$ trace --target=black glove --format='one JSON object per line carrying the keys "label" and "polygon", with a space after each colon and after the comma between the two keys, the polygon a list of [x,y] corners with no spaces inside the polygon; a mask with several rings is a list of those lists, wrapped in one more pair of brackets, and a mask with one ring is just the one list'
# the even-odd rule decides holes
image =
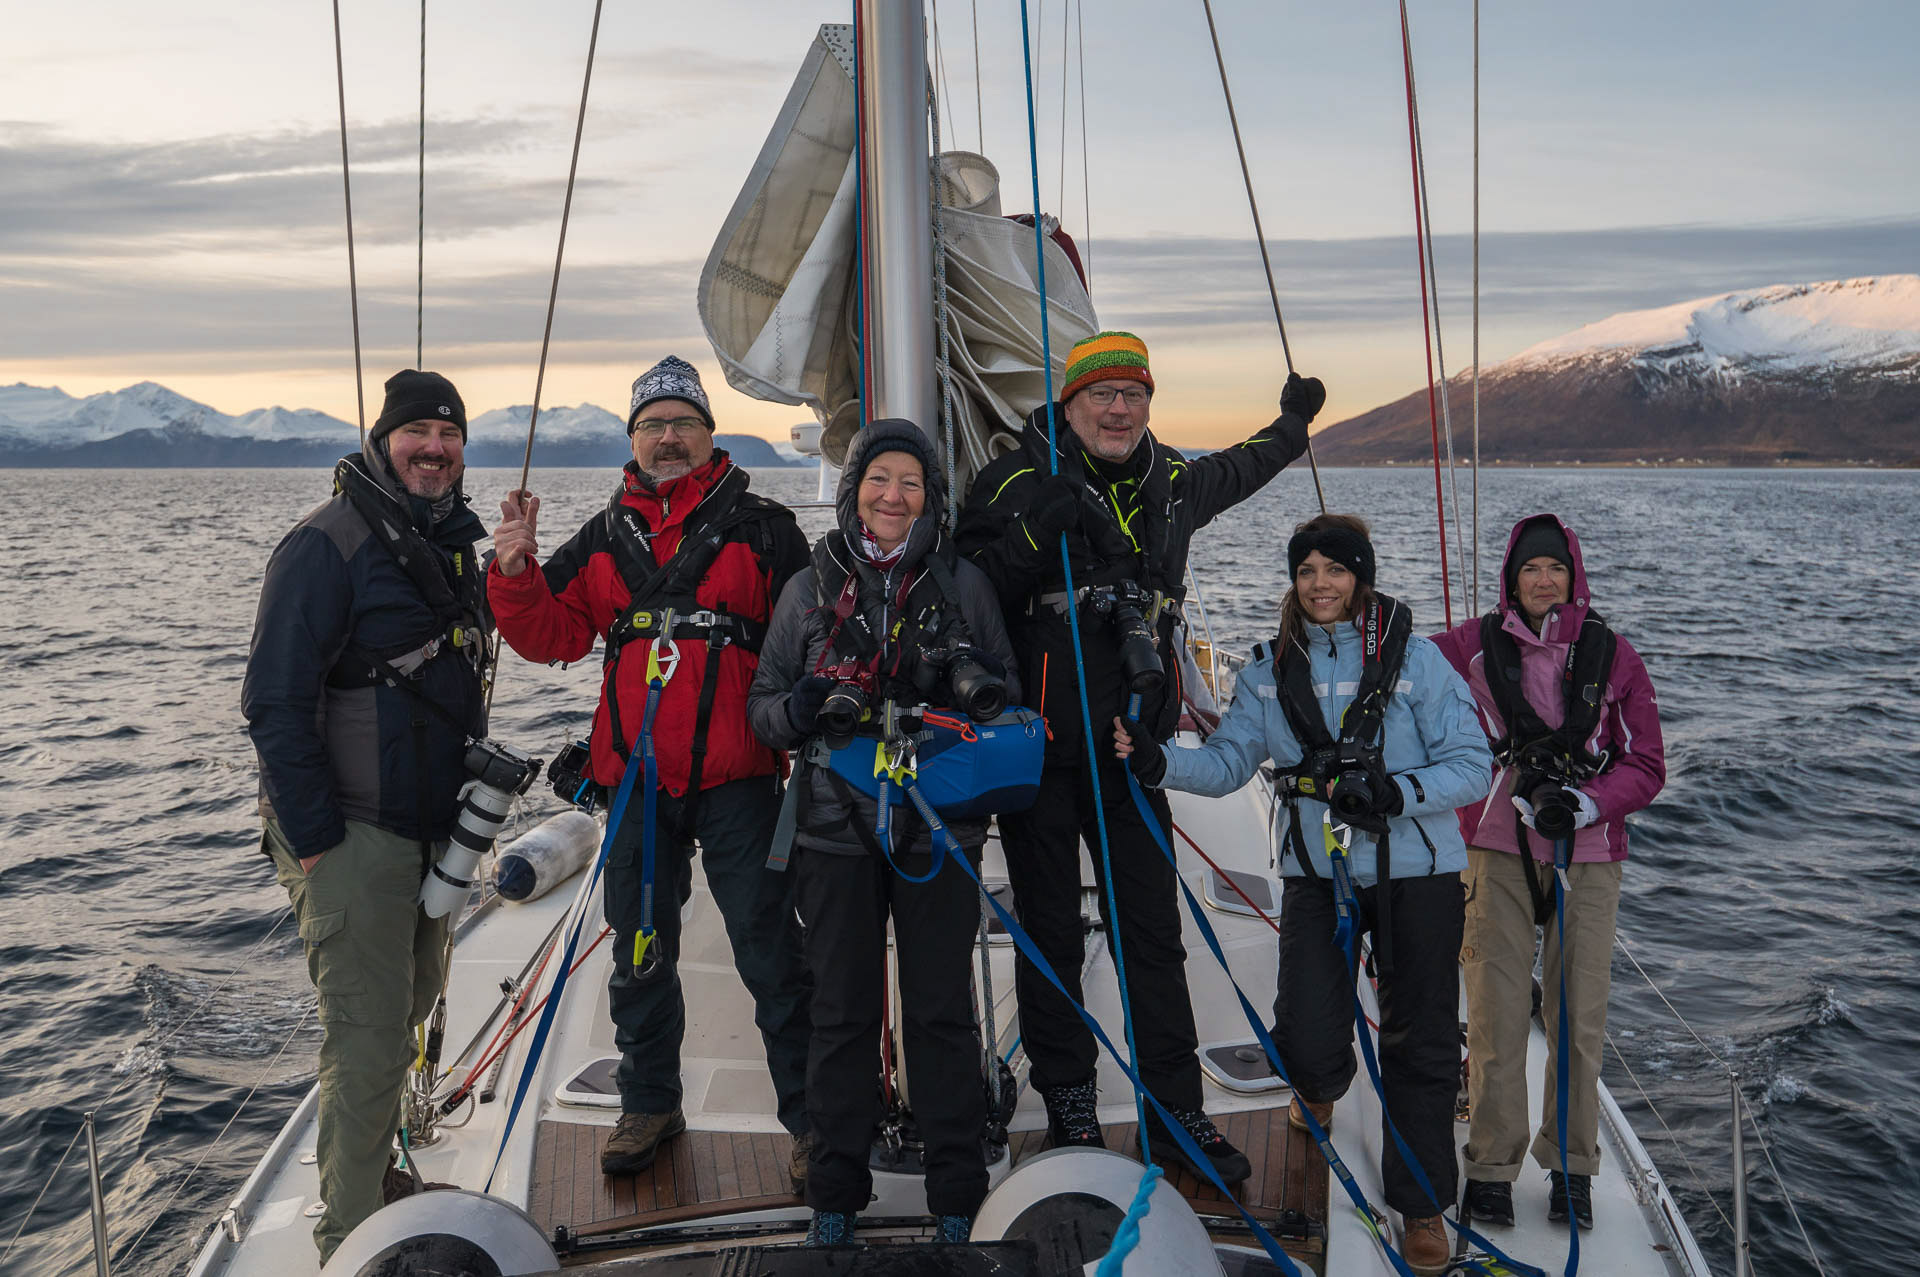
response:
{"label": "black glove", "polygon": [[811,735],[815,730],[820,709],[837,683],[831,678],[816,673],[801,679],[790,692],[786,707],[788,718],[794,729],[803,735]]}
{"label": "black glove", "polygon": [[1135,777],[1145,786],[1158,786],[1166,776],[1167,766],[1164,751],[1147,727],[1135,718],[1122,719],[1123,728],[1132,741],[1132,751],[1125,760]]}
{"label": "black glove", "polygon": [[1036,539],[1055,537],[1079,526],[1082,483],[1070,476],[1057,474],[1040,481],[1028,503],[1023,519],[1029,530],[1039,535]]}
{"label": "black glove", "polygon": [[1326,402],[1326,390],[1322,381],[1316,377],[1303,378],[1295,371],[1289,374],[1280,396],[1279,403],[1283,412],[1295,415],[1310,423]]}

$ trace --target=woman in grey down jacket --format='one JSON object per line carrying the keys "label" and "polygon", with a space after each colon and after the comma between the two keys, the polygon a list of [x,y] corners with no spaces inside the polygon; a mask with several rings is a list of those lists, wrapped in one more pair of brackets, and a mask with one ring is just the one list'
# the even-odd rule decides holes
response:
{"label": "woman in grey down jacket", "polygon": [[[979,915],[977,889],[962,869],[948,865],[923,884],[907,880],[928,873],[934,852],[928,828],[909,807],[892,811],[891,868],[875,836],[877,803],[820,767],[800,766],[792,783],[803,786],[793,860],[797,906],[805,926],[805,953],[816,989],[806,1093],[813,1140],[805,1198],[815,1213],[808,1240],[821,1245],[846,1241],[873,1188],[868,1155],[882,1109],[874,1066],[881,1033],[888,915],[894,919],[910,1087],[925,1152],[927,1200],[941,1240],[964,1241],[988,1184],[982,1144],[986,1107],[968,964]],[[924,434],[909,422],[882,420],[870,424],[850,442],[837,496],[838,527],[816,545],[811,566],[788,582],[775,609],[747,703],[753,729],[769,746],[796,751],[817,734],[822,706],[841,682],[864,682],[874,702],[949,704],[948,680],[924,652],[966,641],[982,664],[1007,680],[1009,700],[1018,698],[1015,665],[993,589],[977,568],[956,556],[942,528],[947,498],[942,471]],[[974,864],[986,835],[986,820],[955,819],[947,827]]]}

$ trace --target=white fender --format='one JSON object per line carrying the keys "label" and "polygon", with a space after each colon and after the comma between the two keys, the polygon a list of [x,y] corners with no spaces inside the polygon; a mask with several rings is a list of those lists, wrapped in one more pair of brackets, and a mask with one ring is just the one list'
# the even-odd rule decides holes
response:
{"label": "white fender", "polygon": [[346,1237],[321,1271],[321,1277],[382,1277],[403,1273],[495,1272],[507,1277],[553,1272],[559,1268],[557,1256],[534,1221],[523,1210],[501,1199],[468,1190],[437,1190],[404,1197],[367,1218]]}
{"label": "white fender", "polygon": [[[1057,1271],[1095,1273],[1138,1190],[1144,1169],[1141,1164],[1113,1150],[1063,1147],[1027,1159],[989,1194],[976,1216],[971,1236],[974,1242],[1031,1239],[1040,1247],[1043,1263],[1056,1262]],[[1224,1270],[1209,1236],[1187,1201],[1163,1178],[1155,1183],[1137,1247],[1125,1258],[1124,1271],[1129,1274],[1179,1274],[1183,1277],[1223,1277]]]}
{"label": "white fender", "polygon": [[544,895],[590,863],[599,846],[602,831],[598,820],[585,812],[575,809],[558,813],[499,850],[493,872],[494,885],[504,899],[515,902],[528,901]]}

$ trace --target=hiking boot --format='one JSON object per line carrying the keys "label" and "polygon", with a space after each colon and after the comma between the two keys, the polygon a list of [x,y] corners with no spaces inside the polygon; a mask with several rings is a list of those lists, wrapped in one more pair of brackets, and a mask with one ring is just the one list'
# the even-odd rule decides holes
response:
{"label": "hiking boot", "polygon": [[1549,1206],[1548,1217],[1551,1222],[1563,1223],[1568,1221],[1570,1200],[1572,1213],[1582,1230],[1592,1230],[1591,1176],[1576,1173],[1563,1176],[1560,1171],[1549,1171]]}
{"label": "hiking boot", "polygon": [[939,1215],[936,1220],[934,1236],[932,1240],[934,1244],[965,1244],[969,1241],[973,1218],[969,1215],[955,1214]]}
{"label": "hiking boot", "polygon": [[1048,1117],[1048,1137],[1053,1148],[1077,1147],[1105,1148],[1097,1113],[1097,1083],[1091,1080],[1084,1083],[1041,1090],[1041,1095]]}
{"label": "hiking boot", "polygon": [[1304,1100],[1296,1095],[1289,1106],[1288,1115],[1289,1126],[1295,1129],[1311,1133],[1302,1106],[1319,1124],[1323,1131],[1330,1133],[1334,1109],[1334,1102],[1321,1103]]}
{"label": "hiking boot", "polygon": [[803,1198],[807,1177],[810,1154],[815,1144],[815,1137],[810,1129],[793,1139],[789,1169],[791,1188],[794,1196]]}
{"label": "hiking boot", "polygon": [[670,1113],[622,1113],[602,1153],[601,1164],[604,1175],[634,1174],[651,1166],[661,1143],[686,1130],[683,1113],[677,1109]]}
{"label": "hiking boot", "polygon": [[418,1191],[431,1191],[455,1189],[458,1185],[442,1182],[424,1181],[417,1185],[409,1171],[391,1163],[384,1171],[381,1185],[383,1205],[389,1205]]}
{"label": "hiking boot", "polygon": [[1403,1217],[1401,1255],[1410,1270],[1419,1277],[1439,1277],[1451,1266],[1452,1256],[1446,1230],[1440,1215],[1419,1218]]}
{"label": "hiking boot", "polygon": [[1511,1185],[1506,1182],[1469,1179],[1465,1183],[1462,1207],[1464,1212],[1474,1220],[1482,1223],[1512,1227],[1514,1219]]}
{"label": "hiking boot", "polygon": [[[1187,1111],[1168,1109],[1206,1157],[1213,1171],[1224,1183],[1233,1184],[1246,1180],[1251,1174],[1251,1165],[1248,1159],[1223,1136],[1202,1110]],[[1205,1170],[1192,1164],[1185,1153],[1165,1130],[1156,1112],[1150,1119],[1161,1132],[1154,1142],[1154,1152],[1172,1159],[1204,1180],[1208,1178]]]}
{"label": "hiking boot", "polygon": [[807,1230],[805,1246],[815,1247],[853,1245],[854,1215],[848,1212],[816,1210],[813,1214]]}

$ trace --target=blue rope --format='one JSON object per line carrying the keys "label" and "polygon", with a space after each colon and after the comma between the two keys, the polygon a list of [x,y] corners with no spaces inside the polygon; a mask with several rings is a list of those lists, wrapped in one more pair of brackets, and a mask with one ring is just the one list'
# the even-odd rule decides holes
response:
{"label": "blue rope", "polygon": [[[1289,1089],[1292,1085],[1270,1033],[1234,977],[1217,936],[1198,900],[1178,873],[1178,863],[1171,845],[1159,833],[1155,822],[1156,844],[1176,870],[1176,879],[1189,910],[1208,947],[1235,992],[1247,1022],[1266,1053],[1274,1073]],[[1380,1094],[1387,1128],[1413,1175],[1443,1218],[1445,1212],[1436,1199],[1431,1184],[1399,1134],[1386,1110],[1383,1087],[1357,991],[1352,993],[1362,1056],[1374,1087]],[[1366,1223],[1378,1233],[1376,1222],[1380,1217],[1332,1145],[1329,1135],[1303,1103],[1300,1110],[1330,1169]],[[1451,1218],[1447,1220],[1457,1231],[1507,1265],[1513,1273],[1531,1277],[1545,1277],[1541,1270],[1507,1256],[1483,1236]],[[1128,770],[1128,783],[1136,806],[1146,815],[1151,811],[1137,778]],[[1405,1277],[1411,1271],[1383,1237],[1389,1262]]]}
{"label": "blue rope", "polygon": [[[1123,1026],[1131,1061],[1139,1059],[1125,966],[1121,923],[1111,864],[1110,843],[1099,776],[1098,751],[1090,709],[1078,622],[1076,596],[1065,532],[1059,540],[1067,604],[1067,621],[1074,655],[1077,687],[1087,749],[1088,773],[1092,787],[1111,940],[1123,1015]],[[1047,411],[1050,474],[1058,475],[1057,421],[1053,393],[1043,235],[1038,181],[1037,132],[1033,90],[1033,74],[1026,0],[1021,0],[1023,61],[1025,71],[1030,163],[1034,211],[1035,266],[1039,292],[1044,382]],[[1143,1162],[1152,1162],[1145,1103],[1136,1079],[1136,1117]]]}
{"label": "blue rope", "polygon": [[[1569,958],[1569,946],[1566,925],[1566,872],[1570,862],[1569,839],[1557,839],[1555,843],[1555,908],[1561,953],[1558,972],[1559,996],[1557,1025],[1556,1110],[1560,1168],[1563,1184],[1568,1182],[1568,1111],[1570,1088],[1570,1026],[1567,1000],[1566,971]],[[1570,1241],[1564,1277],[1574,1277],[1578,1270],[1580,1224],[1573,1212],[1570,1188],[1566,1200]],[[1521,854],[1530,854],[1524,847]]]}
{"label": "blue rope", "polygon": [[907,794],[921,814],[933,838],[946,842],[950,862],[958,863],[983,894],[1017,948],[1049,984],[1060,993],[1143,1098],[1165,1122],[1168,1134],[1193,1165],[1235,1208],[1270,1259],[1288,1277],[1304,1277],[1299,1268],[1257,1218],[1246,1209],[1184,1128],[1146,1087],[1129,1061],[1121,1054],[1097,1019],[1069,994],[1059,975],[1012,913],[986,890],[979,874],[916,785],[908,785]]}
{"label": "blue rope", "polygon": [[[501,1141],[483,1191],[489,1191],[541,1057],[573,965],[573,958],[586,918],[586,911],[583,907],[568,932],[561,954],[560,964],[529,1048],[503,1130]],[[621,826],[636,780],[643,768],[641,753],[637,750],[631,753],[611,810],[601,848],[581,900],[590,900],[604,868],[612,845]]]}
{"label": "blue rope", "polygon": [[1136,1249],[1139,1243],[1141,1222],[1150,1211],[1151,1198],[1157,1182],[1164,1173],[1158,1165],[1151,1165],[1145,1171],[1120,1227],[1116,1232],[1110,1250],[1101,1260],[1094,1277],[1120,1277],[1126,1257]]}

